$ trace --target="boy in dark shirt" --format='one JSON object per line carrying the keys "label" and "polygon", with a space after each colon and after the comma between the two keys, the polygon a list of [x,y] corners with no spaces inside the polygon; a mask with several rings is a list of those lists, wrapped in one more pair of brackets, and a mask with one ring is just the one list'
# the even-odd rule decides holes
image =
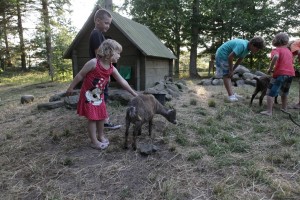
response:
{"label": "boy in dark shirt", "polygon": [[[102,33],[107,32],[110,27],[112,21],[112,17],[110,13],[106,10],[104,9],[100,9],[98,10],[97,10],[94,16],[94,19],[95,27],[91,33],[90,35],[89,42],[89,50],[90,58],[95,58],[97,54],[97,51],[100,45],[105,39],[104,35]],[[108,118],[107,117],[104,124],[104,128],[111,129],[117,129],[121,127],[121,125],[117,125],[110,123]],[[107,104],[108,98],[108,84],[107,84],[104,91],[104,99]]]}

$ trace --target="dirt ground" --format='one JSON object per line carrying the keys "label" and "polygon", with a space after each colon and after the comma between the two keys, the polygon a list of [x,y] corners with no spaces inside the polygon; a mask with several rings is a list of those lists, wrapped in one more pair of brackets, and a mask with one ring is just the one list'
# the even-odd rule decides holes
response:
{"label": "dirt ground", "polygon": [[[36,104],[48,102],[49,97],[66,89],[66,84],[52,83],[47,83],[18,87],[12,87],[6,86],[1,88],[0,121],[0,199],[8,200],[13,199],[117,199],[176,199],[181,200],[206,199],[300,199],[300,179],[299,175],[300,165],[299,152],[300,147],[298,134],[300,130],[289,122],[287,117],[276,108],[275,121],[271,122],[265,117],[253,117],[262,109],[258,107],[258,99],[254,104],[254,108],[249,108],[249,97],[255,89],[251,86],[238,90],[246,98],[234,104],[224,102],[224,88],[220,86],[209,86],[205,87],[196,85],[194,81],[187,81],[189,90],[183,92],[181,96],[166,104],[177,109],[179,125],[170,124],[161,116],[157,115],[154,120],[153,137],[149,138],[147,132],[147,126],[144,126],[142,135],[138,137],[138,144],[146,144],[153,143],[158,147],[158,151],[148,156],[143,156],[137,151],[123,149],[125,127],[124,120],[126,107],[122,106],[116,102],[111,102],[108,107],[112,122],[124,125],[119,129],[106,132],[111,144],[108,149],[100,151],[90,148],[87,133],[87,123],[85,119],[76,115],[76,111],[67,109],[63,107],[47,111],[39,111]],[[284,145],[280,142],[279,135],[271,131],[271,127],[263,125],[269,123],[273,126],[278,123],[279,118],[283,118],[288,125],[281,127],[281,133],[291,133],[294,139],[292,143]],[[220,146],[238,138],[239,150],[226,150]],[[34,103],[20,105],[20,96],[26,94],[33,94],[35,98]],[[296,100],[296,92],[292,92],[293,100]],[[283,153],[278,155],[273,154],[276,150]],[[294,152],[291,154],[284,154],[284,152]],[[215,148],[210,149],[209,143]],[[275,161],[275,155],[280,157]],[[223,140],[219,138],[221,132]]]}

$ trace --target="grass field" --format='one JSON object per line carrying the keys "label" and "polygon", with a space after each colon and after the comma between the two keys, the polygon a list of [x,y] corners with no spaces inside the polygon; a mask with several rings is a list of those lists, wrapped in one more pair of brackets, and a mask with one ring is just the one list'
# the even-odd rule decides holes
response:
{"label": "grass field", "polygon": [[[166,104],[177,109],[178,125],[169,124],[163,117],[157,115],[154,120],[153,137],[149,139],[145,125],[142,135],[138,137],[138,144],[153,143],[160,149],[154,154],[144,157],[137,151],[123,149],[125,127],[106,133],[111,143],[108,149],[100,152],[89,147],[86,120],[76,115],[76,111],[60,108],[48,111],[38,111],[37,104],[47,102],[50,96],[66,90],[68,83],[46,82],[41,79],[37,81],[25,81],[19,84],[14,81],[7,84],[1,80],[0,92],[0,199],[59,199],[137,199],[195,200],[206,199],[239,199],[243,200],[270,199],[300,199],[300,128],[293,123],[286,114],[280,111],[280,105],[275,105],[273,117],[262,116],[258,113],[266,108],[265,99],[262,107],[258,107],[258,99],[254,100],[253,106],[249,107],[250,97],[255,88],[251,86],[235,88],[235,92],[245,97],[238,102],[232,104],[224,101],[226,94],[223,86],[201,86],[196,84],[201,80],[185,80],[189,89],[183,92],[181,96]],[[124,125],[125,107],[116,102],[112,102],[107,106],[113,122]],[[289,98],[290,103],[298,101],[298,80],[294,79]],[[35,95],[34,103],[24,105],[20,104],[20,97],[25,94]],[[300,122],[300,110],[289,110],[295,121]]]}

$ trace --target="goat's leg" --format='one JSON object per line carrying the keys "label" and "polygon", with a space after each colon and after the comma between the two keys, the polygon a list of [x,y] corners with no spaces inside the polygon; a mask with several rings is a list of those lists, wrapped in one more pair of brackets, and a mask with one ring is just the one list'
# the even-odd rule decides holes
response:
{"label": "goat's leg", "polygon": [[133,139],[132,146],[133,150],[136,150],[137,148],[136,140],[138,140],[136,138],[139,130],[141,129],[141,124],[140,123],[136,123],[134,128],[133,135]]}
{"label": "goat's leg", "polygon": [[130,123],[130,121],[126,119],[126,125],[125,138],[124,145],[124,149],[128,149],[128,138]]}

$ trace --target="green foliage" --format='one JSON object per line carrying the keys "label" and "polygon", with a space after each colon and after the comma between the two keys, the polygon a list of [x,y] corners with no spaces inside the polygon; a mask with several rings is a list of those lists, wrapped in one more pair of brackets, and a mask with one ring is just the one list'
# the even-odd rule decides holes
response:
{"label": "green foliage", "polygon": [[[267,0],[251,0],[247,1],[235,0],[204,0],[200,1],[184,0],[155,0],[151,1],[139,0],[126,0],[123,7],[132,17],[132,19],[149,27],[178,58],[175,62],[175,73],[177,69],[180,73],[179,77],[188,77],[192,66],[190,63],[191,55],[201,56],[214,53],[219,46],[226,41],[236,37],[240,38],[249,39],[256,35],[260,35],[265,38],[268,48],[253,55],[248,55],[244,60],[242,64],[251,69],[265,71],[269,63],[268,53],[270,52],[271,47],[270,43],[275,34],[280,31],[287,31],[294,37],[299,37],[299,0],[281,0],[277,1]],[[0,40],[0,63],[1,70],[14,67],[18,68],[21,66],[22,44],[18,42],[20,33],[18,33],[17,14],[16,4],[20,5],[22,20],[23,24],[28,17],[28,13],[33,13],[41,17],[41,1],[21,1],[9,0],[0,2],[0,25],[1,29]],[[48,1],[48,6],[50,21],[52,49],[52,63],[55,73],[55,79],[60,80],[65,80],[71,77],[72,71],[70,62],[62,59],[63,52],[67,49],[75,35],[74,29],[71,25],[69,15],[71,1],[67,0],[61,1]],[[36,17],[34,23],[35,28],[28,31],[27,27],[24,27],[24,45],[26,56],[27,68],[43,67],[47,69],[47,60],[45,36],[44,32],[46,27],[42,18]],[[191,49],[192,26],[198,30],[198,48],[202,50],[199,55],[195,54]],[[200,5],[196,8],[192,7],[198,3]],[[193,10],[198,9],[199,13],[193,12]],[[296,67],[299,68],[299,63],[296,61]],[[186,49],[187,53],[183,53],[182,49]],[[103,2],[103,0],[98,0],[98,3]],[[9,40],[13,37],[16,40]],[[200,71],[203,72],[203,65]],[[179,71],[180,66],[183,71]]]}
{"label": "green foliage", "polygon": [[185,137],[187,136],[185,136],[181,133],[177,133],[176,136],[175,141],[182,146],[184,146],[188,145],[188,139]]}
{"label": "green foliage", "polygon": [[190,101],[190,105],[195,105],[193,106],[197,105],[197,100],[195,99],[191,99]]}
{"label": "green foliage", "polygon": [[20,70],[14,70],[6,71],[1,74],[1,80],[0,85],[4,85],[8,84],[13,85],[19,85],[31,83],[38,83],[45,82],[49,81],[48,73],[44,71],[40,71],[35,69],[29,71],[23,72]]}
{"label": "green foliage", "polygon": [[208,102],[208,106],[211,107],[216,107],[216,102],[212,99],[211,98]]}
{"label": "green foliage", "polygon": [[194,152],[190,152],[187,158],[188,162],[189,161],[195,162],[194,161],[202,159],[203,155],[202,153],[197,151],[192,151]]}

